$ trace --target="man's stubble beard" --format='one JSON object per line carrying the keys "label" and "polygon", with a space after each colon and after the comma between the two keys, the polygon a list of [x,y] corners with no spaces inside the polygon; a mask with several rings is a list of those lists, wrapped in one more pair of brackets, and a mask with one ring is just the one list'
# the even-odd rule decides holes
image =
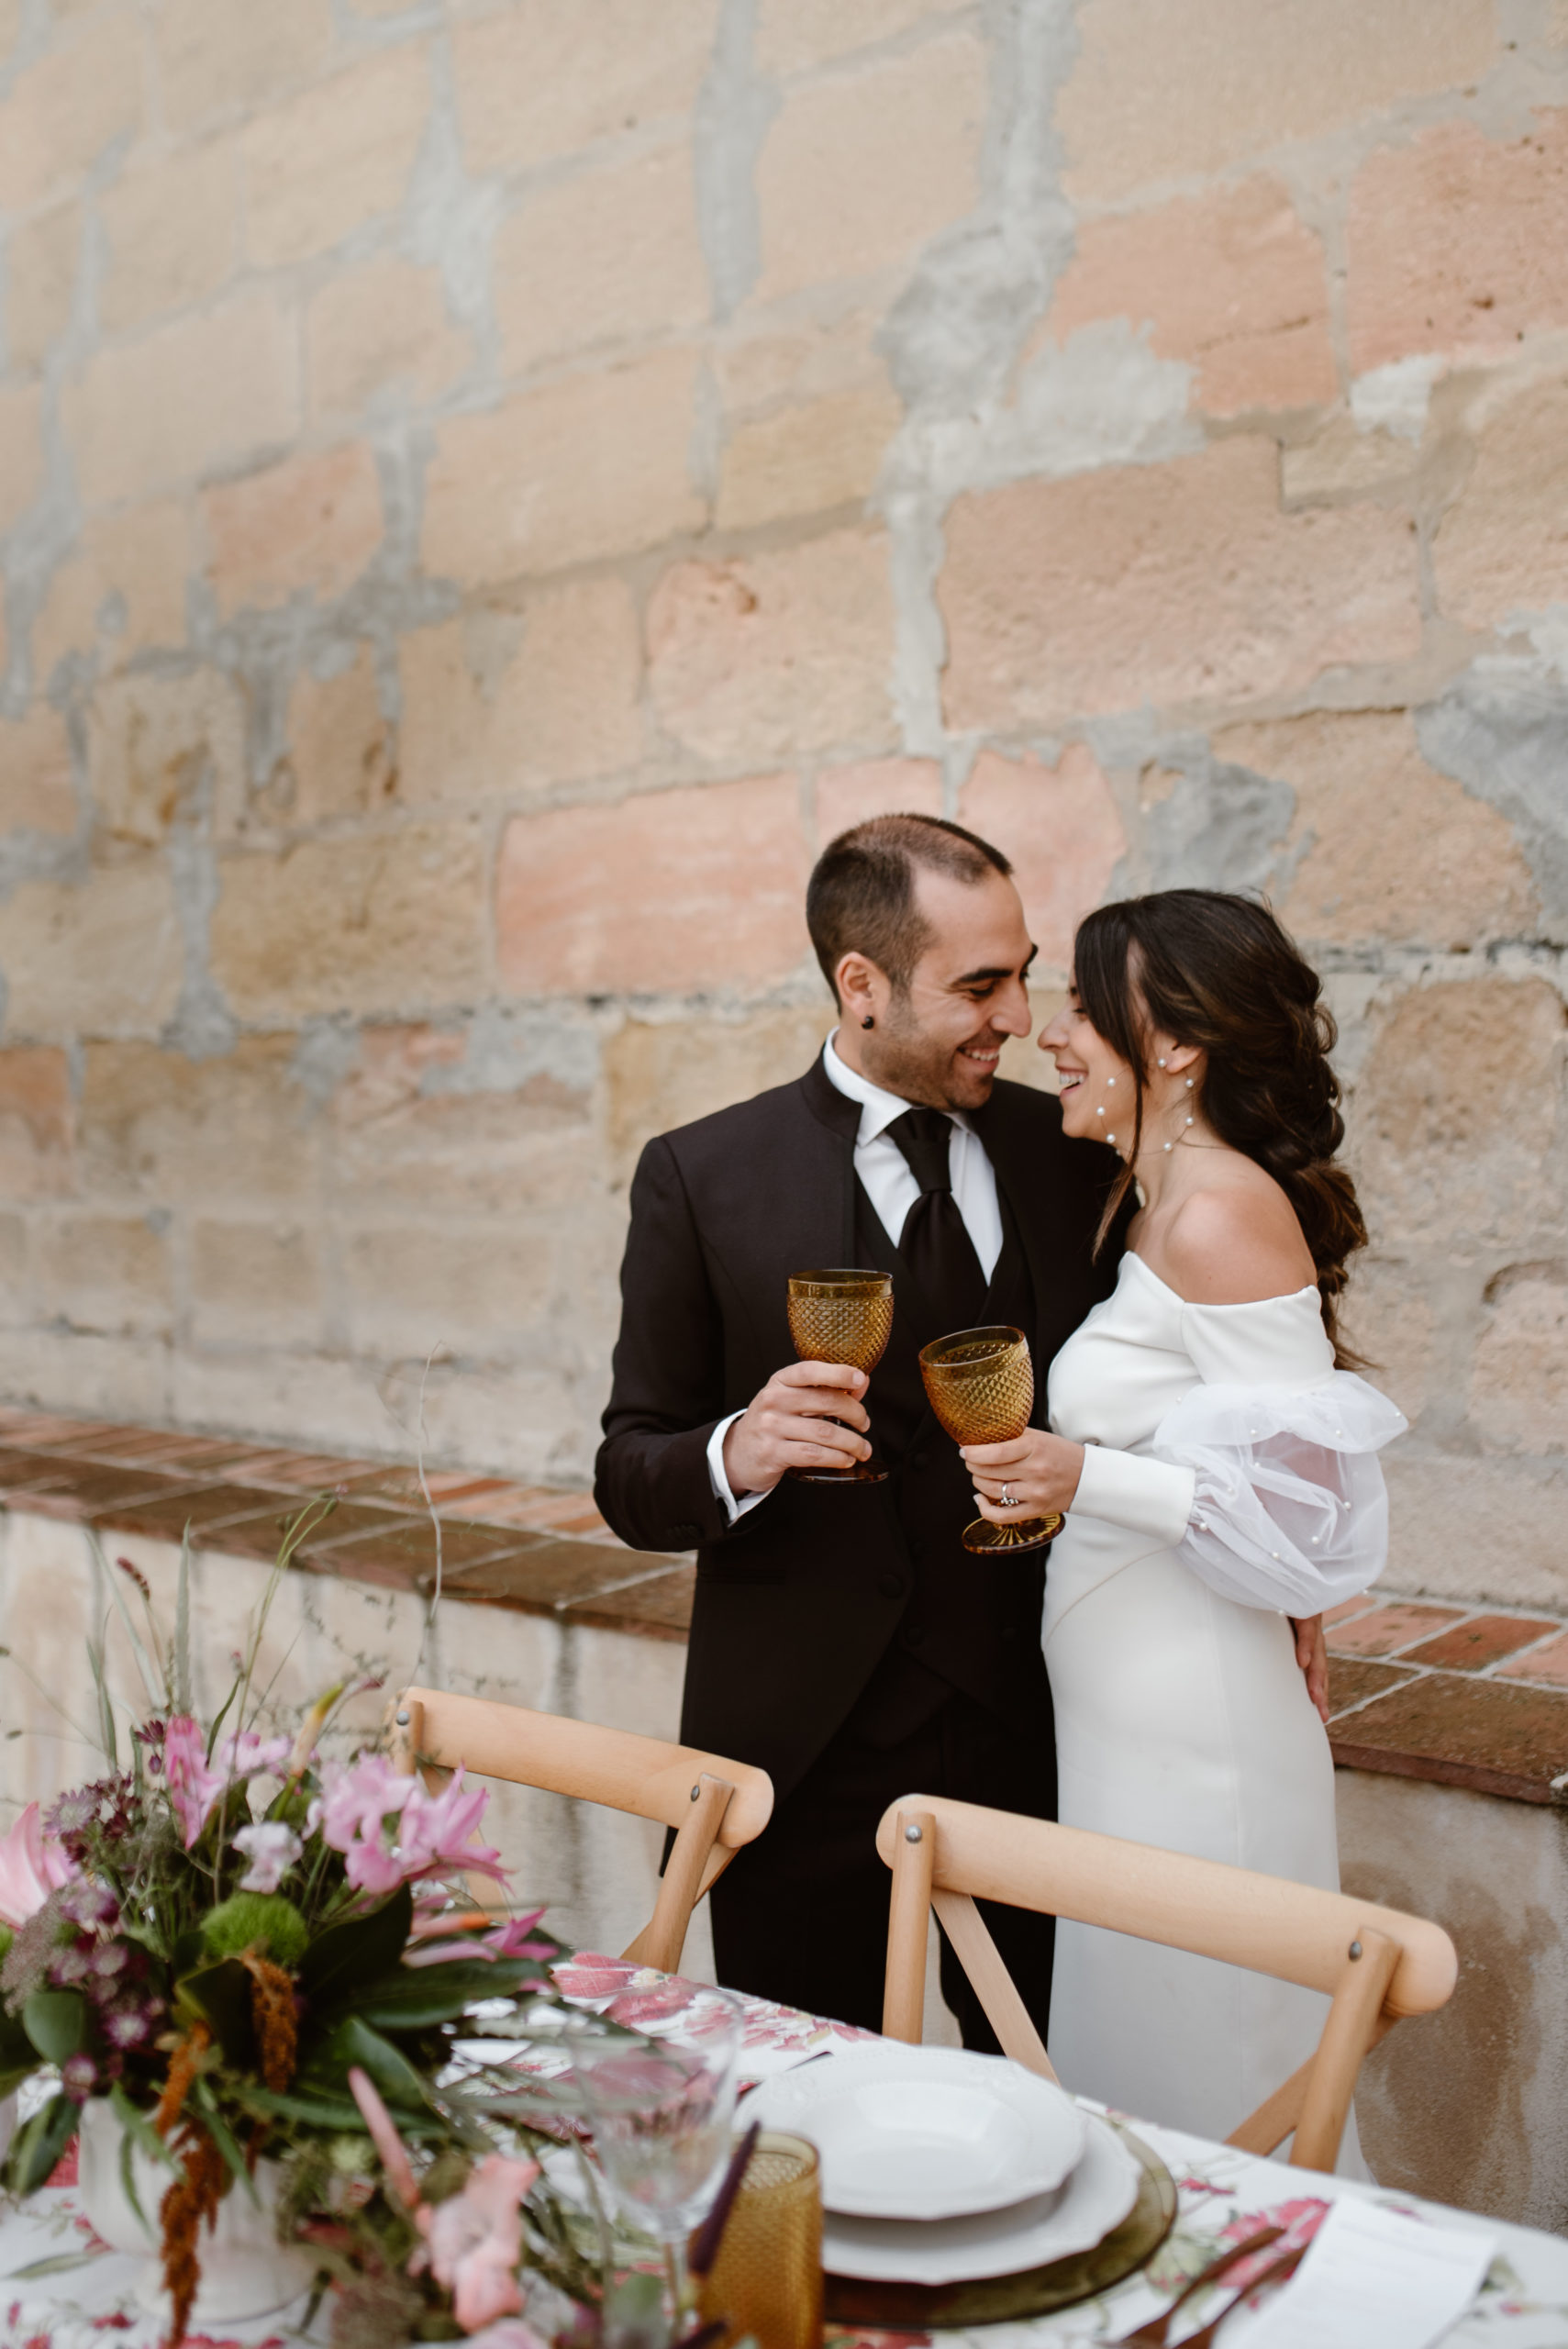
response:
{"label": "man's stubble beard", "polygon": [[954,1048],[927,1036],[913,1017],[907,998],[894,995],[873,1046],[869,1039],[862,1052],[868,1076],[882,1088],[913,1103],[947,1110],[977,1108],[989,1100],[995,1072],[975,1072],[973,1098],[957,1096],[952,1089]]}

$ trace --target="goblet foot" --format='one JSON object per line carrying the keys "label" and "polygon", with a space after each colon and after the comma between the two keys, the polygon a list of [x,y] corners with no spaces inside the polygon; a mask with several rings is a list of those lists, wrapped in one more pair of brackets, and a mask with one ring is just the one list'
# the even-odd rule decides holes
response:
{"label": "goblet foot", "polygon": [[967,1526],[962,1536],[963,1546],[971,1552],[1029,1551],[1046,1546],[1059,1533],[1064,1521],[1062,1514],[1054,1512],[1046,1517],[1024,1520],[1002,1526],[982,1518]]}
{"label": "goblet foot", "polygon": [[788,1475],[799,1481],[834,1485],[854,1482],[874,1484],[887,1481],[889,1472],[884,1464],[873,1454],[868,1460],[852,1464],[841,1469],[810,1469],[793,1467],[787,1471]]}

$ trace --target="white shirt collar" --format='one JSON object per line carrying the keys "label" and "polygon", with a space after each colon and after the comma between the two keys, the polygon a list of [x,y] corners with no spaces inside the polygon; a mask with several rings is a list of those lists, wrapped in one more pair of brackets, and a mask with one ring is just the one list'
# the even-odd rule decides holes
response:
{"label": "white shirt collar", "polygon": [[[893,1122],[912,1106],[907,1100],[880,1087],[845,1063],[835,1049],[836,1028],[826,1041],[823,1051],[824,1074],[838,1091],[861,1105],[862,1114],[856,1146],[862,1147],[881,1136]],[[967,1131],[967,1121],[961,1112],[946,1111],[956,1126]]]}

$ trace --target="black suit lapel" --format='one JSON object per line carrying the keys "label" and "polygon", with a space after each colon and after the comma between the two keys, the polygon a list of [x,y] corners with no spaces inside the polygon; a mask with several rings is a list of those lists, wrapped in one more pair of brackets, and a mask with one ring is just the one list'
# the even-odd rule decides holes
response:
{"label": "black suit lapel", "polygon": [[824,1212],[835,1235],[832,1252],[816,1260],[824,1264],[853,1265],[856,1260],[854,1146],[860,1129],[861,1106],[830,1083],[819,1056],[800,1081],[800,1093],[814,1119],[832,1137],[839,1178],[823,1199],[809,1202],[813,1208]]}

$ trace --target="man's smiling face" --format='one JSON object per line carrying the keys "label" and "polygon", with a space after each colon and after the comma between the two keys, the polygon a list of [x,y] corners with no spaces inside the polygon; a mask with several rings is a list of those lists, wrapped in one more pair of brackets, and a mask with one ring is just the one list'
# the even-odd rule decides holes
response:
{"label": "man's smiling face", "polygon": [[916,868],[915,909],[928,939],[906,991],[888,995],[873,1030],[861,1032],[848,1018],[846,1054],[873,1082],[911,1102],[949,1109],[977,1109],[990,1098],[1002,1045],[1009,1036],[1027,1037],[1032,1024],[1024,979],[1034,957],[1018,891],[1010,880],[996,873],[971,885],[926,868]]}

